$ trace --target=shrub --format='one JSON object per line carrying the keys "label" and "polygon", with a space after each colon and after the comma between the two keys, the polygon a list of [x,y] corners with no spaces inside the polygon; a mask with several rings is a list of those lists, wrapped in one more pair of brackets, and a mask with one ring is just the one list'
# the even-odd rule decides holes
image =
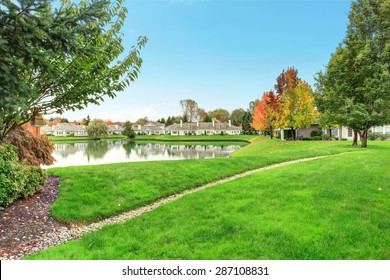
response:
{"label": "shrub", "polygon": [[381,135],[381,133],[368,133],[368,139],[372,141],[377,140]]}
{"label": "shrub", "polygon": [[317,129],[312,131],[311,132],[311,136],[313,139],[317,139],[314,137],[320,137],[321,140],[321,138],[323,134],[323,133],[322,129]]}
{"label": "shrub", "polygon": [[323,140],[331,140],[331,138],[329,134],[323,134],[322,137]]}
{"label": "shrub", "polygon": [[54,147],[50,140],[44,135],[39,136],[41,137],[36,137],[28,130],[22,127],[15,129],[8,134],[4,142],[14,145],[17,149],[17,153],[19,161],[23,162],[29,165],[34,165],[38,166],[42,164],[51,165],[55,160],[52,154]]}
{"label": "shrub", "polygon": [[18,198],[25,198],[34,194],[41,189],[46,179],[46,174],[39,166],[30,166],[24,163],[18,161],[17,151],[16,147],[10,144],[0,143],[0,206],[5,206],[11,203]]}

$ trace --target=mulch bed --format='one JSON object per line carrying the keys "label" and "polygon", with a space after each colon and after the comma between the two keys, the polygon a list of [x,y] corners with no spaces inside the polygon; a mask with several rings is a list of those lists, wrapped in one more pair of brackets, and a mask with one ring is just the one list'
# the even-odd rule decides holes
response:
{"label": "mulch bed", "polygon": [[55,232],[64,227],[64,225],[53,219],[50,214],[50,206],[54,203],[58,196],[59,191],[60,179],[53,177],[49,177],[42,191],[29,198],[16,201],[4,209],[0,211],[0,259],[17,259],[29,253],[29,250],[41,241],[43,235],[51,232]]}

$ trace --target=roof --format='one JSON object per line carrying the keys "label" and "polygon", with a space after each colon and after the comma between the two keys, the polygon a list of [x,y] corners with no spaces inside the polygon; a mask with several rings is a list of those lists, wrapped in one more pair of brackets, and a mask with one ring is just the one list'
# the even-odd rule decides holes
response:
{"label": "roof", "polygon": [[133,130],[155,130],[153,131],[159,130],[163,130],[165,129],[165,125],[160,123],[148,123],[146,124],[142,126],[141,125],[141,129],[138,129],[138,125],[135,125],[133,128]]}
{"label": "roof", "polygon": [[232,125],[230,127],[228,123],[214,123],[214,127],[212,122],[201,122],[197,123],[183,123],[181,128],[179,124],[173,124],[167,127],[167,129],[172,130],[222,130],[243,130],[241,129],[243,128]]}
{"label": "roof", "polygon": [[83,130],[85,130],[85,126],[81,125],[77,125],[69,123],[60,123],[53,127],[53,130],[64,130],[69,132],[73,132]]}

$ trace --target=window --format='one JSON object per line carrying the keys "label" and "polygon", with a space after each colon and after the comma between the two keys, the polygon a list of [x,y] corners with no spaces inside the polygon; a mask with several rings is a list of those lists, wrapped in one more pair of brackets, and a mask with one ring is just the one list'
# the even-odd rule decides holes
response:
{"label": "window", "polygon": [[353,130],[350,128],[348,128],[348,137],[352,137],[353,135]]}

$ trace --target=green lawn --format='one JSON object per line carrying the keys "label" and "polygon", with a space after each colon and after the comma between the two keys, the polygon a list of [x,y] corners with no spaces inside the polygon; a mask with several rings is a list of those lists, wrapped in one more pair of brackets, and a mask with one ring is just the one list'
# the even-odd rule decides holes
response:
{"label": "green lawn", "polygon": [[[232,158],[225,158],[201,160],[166,161],[127,163],[122,163],[105,165],[56,168],[48,169],[49,174],[61,177],[62,181],[59,198],[52,207],[52,214],[56,219],[70,223],[86,223],[98,220],[148,204],[160,198],[164,197],[229,176],[249,170],[279,162],[320,155],[326,155],[357,150],[361,152],[361,148],[352,147],[346,142],[324,142],[302,141],[298,143],[283,142],[276,140],[271,141],[259,136],[253,143],[236,152]],[[255,147],[263,145],[268,148],[264,150]],[[248,154],[245,150],[252,150]]]}
{"label": "green lawn", "polygon": [[[353,152],[283,167],[258,173],[187,196],[125,223],[109,226],[97,232],[88,234],[81,239],[45,251],[28,259],[390,259],[390,142],[370,142],[368,149],[355,148]],[[287,143],[288,149],[282,144],[267,142],[277,151],[277,147],[282,150],[291,151],[291,157],[299,151],[304,155],[323,152],[352,150],[347,148],[345,142],[309,142]],[[193,174],[202,174],[209,169],[203,166],[215,162],[217,166],[224,163],[218,170],[228,169],[230,161],[255,159],[260,161],[268,156],[242,156],[223,161],[206,161],[197,167],[193,166]],[[248,147],[254,150],[261,150],[254,147]],[[110,169],[118,169],[118,165]]]}

